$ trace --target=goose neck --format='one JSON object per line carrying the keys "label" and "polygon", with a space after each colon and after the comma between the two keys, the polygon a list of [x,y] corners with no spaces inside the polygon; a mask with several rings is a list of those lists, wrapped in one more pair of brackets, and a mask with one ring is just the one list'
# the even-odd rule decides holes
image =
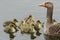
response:
{"label": "goose neck", "polygon": [[53,8],[47,8],[47,17],[46,15],[47,21],[48,23],[52,23],[52,19],[53,13]]}

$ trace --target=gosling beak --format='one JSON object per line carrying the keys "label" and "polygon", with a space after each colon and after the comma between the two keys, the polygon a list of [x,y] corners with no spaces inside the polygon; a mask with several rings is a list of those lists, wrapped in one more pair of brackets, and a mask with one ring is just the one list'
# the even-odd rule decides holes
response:
{"label": "gosling beak", "polygon": [[38,5],[44,7],[45,7],[45,2],[40,4]]}

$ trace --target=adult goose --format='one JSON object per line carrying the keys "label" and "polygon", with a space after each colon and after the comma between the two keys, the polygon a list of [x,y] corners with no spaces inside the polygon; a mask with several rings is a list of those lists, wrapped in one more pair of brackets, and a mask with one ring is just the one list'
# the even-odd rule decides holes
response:
{"label": "adult goose", "polygon": [[44,24],[44,34],[56,36],[60,35],[60,23],[55,23],[54,25],[52,21],[53,11],[53,3],[51,2],[44,2],[39,5],[40,6],[47,8],[47,11],[46,20]]}

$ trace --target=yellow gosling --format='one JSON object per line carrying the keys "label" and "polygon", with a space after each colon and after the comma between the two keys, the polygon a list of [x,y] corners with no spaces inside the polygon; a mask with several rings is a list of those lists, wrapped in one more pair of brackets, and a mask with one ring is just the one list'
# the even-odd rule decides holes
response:
{"label": "yellow gosling", "polygon": [[[20,25],[20,27],[21,31],[25,32],[28,33],[26,32],[32,32],[33,31],[34,27],[33,27],[29,24],[25,23],[25,21],[23,20]],[[31,30],[32,30],[32,31],[31,31]]]}
{"label": "yellow gosling", "polygon": [[41,27],[41,25],[39,24],[41,24],[40,20],[37,20],[34,26],[34,28],[36,31],[36,35],[39,36],[40,36],[41,33],[39,32]]}
{"label": "yellow gosling", "polygon": [[4,29],[5,27],[8,28],[10,24],[11,24],[15,25],[13,26],[16,30],[17,33],[18,29],[16,27],[18,26],[17,23],[18,22],[17,19],[13,19],[13,21],[8,21],[4,22],[3,27],[4,25]]}
{"label": "yellow gosling", "polygon": [[41,23],[40,20],[37,20],[35,24],[36,31],[37,30],[41,28],[41,24],[40,26]]}
{"label": "yellow gosling", "polygon": [[5,33],[8,33],[10,38],[14,38],[15,37],[14,34],[16,31],[14,27],[13,28],[14,25],[13,24],[9,24],[8,27],[5,27],[4,30]]}
{"label": "yellow gosling", "polygon": [[26,22],[30,24],[34,22],[34,20],[33,15],[29,15],[29,16]]}
{"label": "yellow gosling", "polygon": [[20,25],[21,32],[22,34],[25,33],[31,34],[31,38],[34,38],[32,39],[36,38],[34,35],[35,30],[33,25],[28,24],[23,20]]}
{"label": "yellow gosling", "polygon": [[14,33],[18,31],[19,30],[15,27],[17,27],[16,23],[19,22],[15,19],[12,20],[14,21],[8,21],[4,22],[3,27],[4,25],[4,32],[9,34],[10,39],[11,38],[14,38],[14,36],[15,38]]}

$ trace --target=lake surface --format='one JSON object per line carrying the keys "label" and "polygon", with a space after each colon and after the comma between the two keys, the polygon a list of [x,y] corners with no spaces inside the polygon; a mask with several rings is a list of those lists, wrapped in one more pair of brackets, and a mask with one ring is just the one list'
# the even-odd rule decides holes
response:
{"label": "lake surface", "polygon": [[[19,22],[26,16],[30,14],[32,14],[33,15],[35,20],[39,19],[40,20],[42,21],[40,22],[44,22],[46,17],[45,18],[46,14],[46,8],[40,7],[38,5],[43,2],[46,1],[50,1],[54,3],[54,13],[53,18],[57,20],[57,22],[60,22],[60,0],[0,0],[0,40],[9,40],[9,38],[8,34],[6,34],[3,30],[3,22],[7,21],[8,20],[12,20],[13,18],[17,18],[15,19],[19,20]],[[15,33],[16,37],[15,36],[15,40],[31,40],[29,36],[29,35],[26,34],[26,36],[24,33],[23,37],[20,32]],[[37,36],[37,38],[33,40],[45,40],[44,37],[44,35],[42,34],[41,36]],[[40,32],[43,33],[43,32],[43,28],[41,28]]]}

